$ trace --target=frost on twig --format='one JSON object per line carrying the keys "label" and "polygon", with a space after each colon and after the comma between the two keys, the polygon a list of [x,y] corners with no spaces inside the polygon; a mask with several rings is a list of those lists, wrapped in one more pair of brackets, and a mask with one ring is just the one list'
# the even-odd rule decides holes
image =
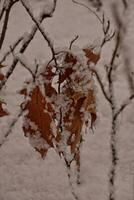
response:
{"label": "frost on twig", "polygon": [[[109,200],[115,200],[116,198],[116,190],[115,185],[117,174],[117,167],[119,158],[117,149],[118,149],[117,131],[118,123],[118,117],[132,101],[134,98],[134,83],[133,79],[130,75],[130,57],[128,57],[127,52],[128,51],[124,51],[125,47],[124,41],[125,37],[127,24],[123,21],[123,16],[122,18],[119,16],[118,7],[116,3],[114,3],[112,8],[113,16],[115,20],[117,27],[116,26],[116,31],[112,37],[115,36],[115,44],[109,65],[107,65],[106,72],[106,78],[108,87],[108,91],[106,91],[105,87],[98,72],[94,70],[93,72],[94,72],[99,83],[103,94],[105,98],[109,103],[111,110],[112,119],[111,123],[110,142],[111,160],[111,164],[109,174]],[[117,71],[118,66],[117,63],[117,59],[119,54],[120,54],[122,53],[124,60],[125,66],[127,63],[127,68],[126,75],[129,86],[131,88],[130,92],[130,96],[127,98],[125,102],[121,104],[119,108],[117,108],[116,103],[117,99],[115,94],[114,81],[113,77]],[[105,34],[109,28],[110,24],[109,20],[107,23],[107,27],[105,30],[103,26],[103,28],[104,36]]]}
{"label": "frost on twig", "polygon": [[[30,33],[29,32],[26,38],[24,38],[22,46],[20,48],[19,53],[23,54],[33,39],[36,33],[37,33],[38,28],[36,25],[32,26]],[[54,0],[53,2],[53,6],[50,12],[46,12],[46,9],[45,11],[43,7],[42,11],[39,14],[38,18],[37,19],[38,22],[41,23],[42,23],[44,19],[52,17],[53,14],[56,8],[56,6],[57,0]],[[9,77],[10,77],[14,70],[18,62],[18,60],[17,59],[13,59],[13,61],[10,67],[5,76],[5,78],[2,82],[1,80],[0,87],[1,90],[6,83]]]}
{"label": "frost on twig", "polygon": [[6,141],[9,135],[11,134],[14,127],[15,126],[19,119],[22,115],[23,114],[23,110],[21,108],[17,115],[13,118],[8,126],[7,130],[4,134],[3,137],[5,137],[1,140],[3,141],[0,141],[0,147],[2,147],[2,146]]}

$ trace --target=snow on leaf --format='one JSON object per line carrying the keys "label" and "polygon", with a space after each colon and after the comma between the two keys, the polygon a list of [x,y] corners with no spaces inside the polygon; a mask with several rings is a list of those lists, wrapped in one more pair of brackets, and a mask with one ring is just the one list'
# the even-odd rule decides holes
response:
{"label": "snow on leaf", "polygon": [[25,88],[21,90],[21,94],[24,94],[26,98],[27,96],[27,101],[22,104],[22,108],[26,111],[27,111],[24,117],[23,130],[25,134],[25,136],[28,136],[30,140],[31,140],[34,147],[41,155],[43,157],[45,156],[49,148],[49,147],[53,147],[53,133],[51,129],[51,125],[53,118],[54,112],[52,107],[53,107],[51,103],[47,101],[47,97],[49,97],[53,94],[56,93],[55,89],[51,87],[50,83],[44,84],[43,83],[44,88],[44,92],[46,92],[46,98],[42,93],[40,87],[41,82],[37,82],[29,93],[27,92],[26,88]]}
{"label": "snow on leaf", "polygon": [[[57,139],[61,147],[61,143],[65,143],[64,142],[65,135],[63,134],[69,133],[69,135],[66,141],[66,145],[70,147],[70,151],[73,156],[73,158],[79,166],[79,162],[80,157],[79,152],[79,148],[82,141],[82,128],[85,122],[84,119],[85,119],[84,115],[88,112],[91,116],[91,127],[92,127],[95,121],[97,116],[96,113],[95,100],[95,96],[93,88],[91,88],[92,79],[91,71],[86,71],[85,68],[87,69],[88,61],[94,62],[96,64],[99,58],[99,55],[95,55],[90,49],[85,49],[86,55],[84,55],[88,58],[87,63],[84,67],[84,63],[81,67],[81,64],[77,58],[78,57],[74,52],[70,52],[66,54],[65,58],[63,61],[62,66],[65,66],[64,71],[59,76],[59,84],[64,83],[61,87],[61,94],[67,97],[68,101],[68,106],[66,106],[64,102],[62,106],[61,104],[62,115],[61,124],[63,133],[58,133],[57,138]],[[66,155],[66,152],[61,152],[65,155]],[[63,108],[66,107],[66,109]]]}
{"label": "snow on leaf", "polygon": [[[57,56],[57,61],[60,65],[60,69],[58,71],[55,67],[54,64],[46,66],[44,66],[38,77],[32,87],[30,85],[31,91],[26,87],[20,92],[25,96],[25,100],[22,107],[26,111],[24,118],[23,128],[25,135],[29,137],[31,145],[44,157],[46,155],[49,148],[56,148],[56,150],[61,156],[61,153],[68,163],[71,163],[74,159],[79,166],[80,161],[80,157],[79,150],[81,142],[83,137],[82,132],[82,128],[85,123],[89,120],[87,116],[90,114],[91,127],[93,126],[97,116],[96,113],[95,97],[93,84],[92,77],[92,73],[89,67],[90,62],[96,64],[100,57],[100,55],[94,53],[90,48],[81,49],[81,55],[80,50],[75,52],[69,50],[65,52],[60,56],[60,61]],[[58,81],[55,84],[55,88],[53,87],[55,80],[55,76]],[[27,82],[27,86],[31,83]],[[85,57],[82,59],[83,55]],[[76,52],[78,52],[78,56]],[[58,88],[56,92],[56,88]]]}
{"label": "snow on leaf", "polygon": [[[51,116],[48,111],[48,104],[46,100],[41,93],[39,86],[36,86],[31,93],[30,96],[31,99],[26,104],[24,109],[28,111],[26,115],[24,120],[25,122],[23,125],[23,129],[26,136],[28,135],[33,138],[38,135],[38,137],[39,137],[45,140],[48,145],[49,146],[53,147],[52,139],[53,135],[51,131],[51,123],[52,119]],[[46,148],[45,142],[43,147],[43,145],[36,147],[37,152],[38,150],[43,157],[47,152],[48,148]],[[33,125],[34,123],[37,127],[37,130]]]}

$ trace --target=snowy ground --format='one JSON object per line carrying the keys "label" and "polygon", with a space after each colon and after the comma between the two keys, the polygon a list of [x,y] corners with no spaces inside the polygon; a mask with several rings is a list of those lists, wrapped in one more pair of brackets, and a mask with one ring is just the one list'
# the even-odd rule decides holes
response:
{"label": "snowy ground", "polygon": [[[39,156],[30,145],[27,138],[23,137],[23,132],[21,128],[22,124],[22,119],[20,118],[8,139],[0,149],[0,200],[69,200],[73,200],[68,181],[66,170],[64,163],[53,150],[51,150],[44,161]],[[76,189],[80,200],[104,200],[108,199],[108,176],[110,164],[110,147],[109,143],[110,123],[110,110],[106,101],[98,88],[97,96],[98,100],[98,118],[94,134],[90,131],[85,136],[81,154],[82,156],[81,178],[82,182]],[[47,31],[53,39],[56,47],[63,46],[68,46],[73,37],[78,34],[79,38],[75,44],[81,47],[97,39],[102,37],[101,27],[95,16],[83,8],[73,4],[70,0],[59,1],[53,18],[46,20],[44,24]],[[134,112],[134,103],[120,116],[120,129],[118,133],[118,146],[120,161],[119,161],[117,181],[117,200],[134,200]],[[8,27],[8,31],[5,43],[5,49],[20,35],[30,29],[32,22],[27,14],[20,4],[16,4],[10,17],[10,23]],[[8,82],[8,86],[6,89],[6,96],[8,108],[14,116],[17,111],[19,106],[20,96],[16,94],[16,90],[20,89],[25,79],[29,77],[29,75],[25,69],[18,65],[14,73]],[[44,61],[49,59],[50,52],[41,35],[38,33],[34,40],[26,51],[26,55],[31,61],[36,57]],[[127,94],[122,92],[127,88],[125,81],[121,78],[116,84],[117,95],[121,102]],[[107,45],[104,49],[102,60],[98,64],[98,69],[106,61],[111,51]],[[133,33],[133,21],[131,20],[134,15],[130,17],[130,29],[128,35],[128,42],[134,44]],[[9,119],[5,120],[2,119],[0,123],[0,133],[2,134],[7,128]],[[31,0],[33,7],[37,9],[34,13],[38,13],[38,6],[42,4],[42,1]],[[118,70],[119,77],[123,70]],[[131,48],[133,52],[134,45]],[[5,93],[3,95],[5,99]],[[10,58],[8,62],[10,63]]]}

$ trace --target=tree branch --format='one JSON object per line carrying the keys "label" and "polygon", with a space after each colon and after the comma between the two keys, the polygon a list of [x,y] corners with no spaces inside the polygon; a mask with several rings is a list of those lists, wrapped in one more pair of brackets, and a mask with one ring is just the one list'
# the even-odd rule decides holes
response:
{"label": "tree branch", "polygon": [[52,55],[52,57],[55,63],[56,69],[57,67],[57,61],[55,55],[55,51],[51,40],[48,36],[41,24],[36,18],[33,13],[31,9],[26,2],[28,1],[26,0],[20,0],[22,4],[25,8],[27,12],[30,16],[32,20],[33,20],[41,34],[42,34],[43,38],[45,39],[48,44],[49,48],[50,47]]}
{"label": "tree branch", "polygon": [[9,19],[10,12],[12,7],[18,0],[14,1],[12,1],[10,0],[8,8],[5,10],[5,16],[3,26],[1,35],[0,40],[0,50],[1,50],[5,37],[7,29],[7,27]]}
{"label": "tree branch", "polygon": [[[24,42],[21,48],[20,49],[19,53],[23,54],[33,39],[38,29],[36,25],[34,27],[33,25],[31,31],[28,35],[27,39],[24,39]],[[9,78],[13,72],[18,62],[18,60],[16,59],[14,59],[11,66],[7,72],[5,76],[5,79],[0,82],[0,91],[6,83]],[[44,19],[52,17],[53,12],[54,13],[56,6],[57,0],[54,0],[53,5],[53,6],[52,10],[48,13],[44,12],[44,8],[42,11],[39,15],[38,19],[39,23],[42,23]]]}

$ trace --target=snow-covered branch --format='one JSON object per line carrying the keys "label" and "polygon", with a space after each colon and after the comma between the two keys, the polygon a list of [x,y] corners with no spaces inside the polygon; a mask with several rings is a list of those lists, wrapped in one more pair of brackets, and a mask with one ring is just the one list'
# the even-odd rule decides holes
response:
{"label": "snow-covered branch", "polygon": [[[32,26],[30,33],[27,34],[26,38],[24,38],[23,43],[19,51],[19,53],[23,54],[33,39],[36,33],[37,33],[38,28],[35,24],[34,26]],[[44,19],[52,17],[53,14],[56,8],[56,6],[57,0],[54,0],[53,2],[53,6],[51,10],[52,11],[47,12],[43,9],[40,13],[37,19],[38,23],[42,24],[40,23],[42,23]],[[7,72],[5,76],[5,79],[1,81],[0,85],[0,89],[4,88],[3,87],[6,83],[9,77],[10,77],[14,70],[18,62],[18,60],[17,59],[13,59],[13,61],[11,65],[11,66]]]}
{"label": "snow-covered branch", "polygon": [[52,55],[52,59],[54,60],[55,64],[56,68],[57,66],[57,61],[55,55],[55,51],[53,45],[53,44],[50,38],[44,29],[44,28],[38,20],[38,18],[37,20],[32,11],[32,10],[28,4],[28,1],[26,0],[20,0],[22,4],[25,8],[27,12],[30,16],[32,20],[33,20],[41,34],[42,34],[43,38],[45,39],[48,44],[49,48],[50,47]]}
{"label": "snow-covered branch", "polygon": [[21,108],[20,110],[12,120],[11,119],[10,125],[9,125],[7,130],[6,133],[4,133],[2,141],[0,141],[0,147],[2,147],[2,146],[6,141],[9,135],[11,134],[14,127],[18,121],[21,116],[22,116],[23,112],[23,111]]}
{"label": "snow-covered branch", "polygon": [[[111,160],[111,165],[109,175],[109,200],[114,200],[116,199],[115,188],[115,184],[117,173],[117,167],[119,158],[118,157],[117,144],[118,146],[117,134],[118,118],[119,116],[132,101],[134,98],[134,82],[130,72],[131,67],[130,66],[130,59],[132,59],[127,56],[127,52],[123,50],[125,49],[124,40],[126,32],[126,28],[127,26],[124,21],[123,21],[119,15],[118,8],[117,4],[116,3],[112,5],[112,8],[113,16],[117,26],[117,30],[115,34],[115,46],[112,54],[111,59],[106,72],[108,88],[108,96],[105,87],[98,73],[99,72],[94,71],[99,84],[100,84],[101,89],[103,94],[105,98],[110,104],[109,104],[111,109],[112,117],[111,125],[110,140]],[[121,55],[121,53],[123,54],[125,66],[127,66],[126,73],[128,83],[131,92],[130,95],[123,104],[122,103],[118,109],[115,102],[119,99],[116,99],[114,84],[114,80],[113,77],[117,71],[118,66],[116,61],[120,52]],[[107,33],[107,28],[108,30],[110,21],[107,25],[106,31]],[[103,31],[105,35],[105,30],[103,30]],[[125,7],[126,9],[126,4]],[[114,34],[112,37],[113,38]]]}
{"label": "snow-covered branch", "polygon": [[24,38],[22,35],[21,37],[19,37],[11,46],[10,44],[11,49],[10,47],[9,50],[4,53],[3,52],[3,56],[0,60],[0,64],[2,64],[12,52],[12,51],[16,50],[15,49]]}
{"label": "snow-covered branch", "polygon": [[10,0],[7,5],[5,9],[2,9],[1,15],[0,18],[1,19],[4,14],[5,11],[4,23],[3,21],[3,25],[2,30],[0,37],[0,50],[1,50],[5,37],[7,29],[9,18],[10,13],[11,9],[16,2],[18,2],[18,0],[14,1]]}

